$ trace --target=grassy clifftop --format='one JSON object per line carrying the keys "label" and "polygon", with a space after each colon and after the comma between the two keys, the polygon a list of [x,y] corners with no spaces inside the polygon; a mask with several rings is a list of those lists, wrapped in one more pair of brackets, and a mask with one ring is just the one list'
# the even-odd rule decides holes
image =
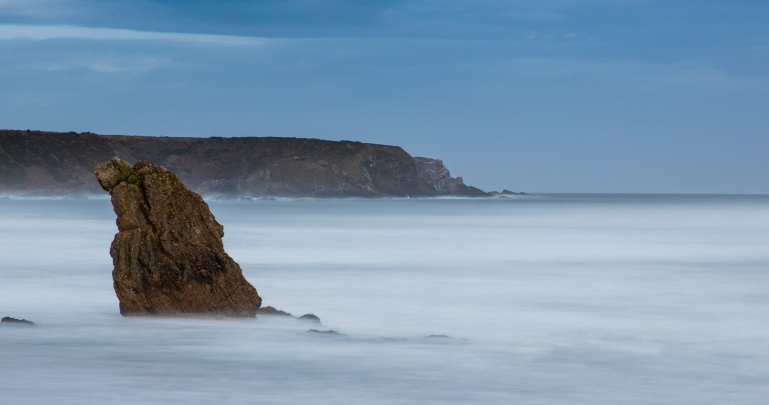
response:
{"label": "grassy clifftop", "polygon": [[[89,133],[0,130],[0,194],[65,194],[101,192],[92,172],[96,165],[117,156],[127,161],[149,160],[176,173],[188,187],[202,193],[226,198],[239,196],[336,197],[438,196],[443,195],[484,196],[484,192],[465,185],[460,178],[451,178],[446,170],[420,170],[424,166],[399,147],[347,141],[328,141],[315,139],[262,137],[220,138],[185,138],[103,135]],[[451,188],[444,187],[448,180],[453,184]]]}

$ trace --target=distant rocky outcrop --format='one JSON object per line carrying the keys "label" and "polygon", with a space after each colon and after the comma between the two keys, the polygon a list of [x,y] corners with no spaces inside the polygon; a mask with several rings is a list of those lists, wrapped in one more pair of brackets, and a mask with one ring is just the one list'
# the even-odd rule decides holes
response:
{"label": "distant rocky outcrop", "polygon": [[507,189],[503,189],[501,192],[497,191],[492,191],[487,193],[488,195],[493,196],[528,196],[530,195],[524,192],[514,192]]}
{"label": "distant rocky outcrop", "polygon": [[273,316],[289,317],[293,317],[294,316],[290,313],[280,310],[277,309],[271,306],[266,306],[268,307],[261,307],[257,312],[258,315]]}
{"label": "distant rocky outcrop", "polygon": [[298,319],[300,320],[312,322],[320,324],[321,322],[319,317],[313,314],[307,314],[300,316]]}
{"label": "distant rocky outcrop", "polygon": [[62,195],[79,196],[100,191],[98,185],[93,179],[90,169],[116,155],[129,162],[149,160],[174,172],[188,188],[208,197],[226,200],[266,197],[424,197],[450,195],[467,196],[486,196],[481,190],[464,185],[462,178],[451,178],[441,160],[414,158],[399,147],[348,141],[329,141],[314,139],[267,137],[209,138],[155,137],[104,135],[89,133],[0,130],[0,194],[23,194],[35,196]]}
{"label": "distant rocky outcrop", "polygon": [[122,159],[115,158],[94,168],[94,173],[103,189],[110,193],[114,210],[117,215],[118,230],[110,249],[114,267],[113,280],[122,315],[192,315],[254,317],[262,301],[253,286],[246,281],[239,266],[224,251],[222,242],[223,228],[215,219],[207,205],[199,195],[187,189],[173,172],[145,161],[139,161],[132,167]]}
{"label": "distant rocky outcrop", "polygon": [[487,193],[475,187],[465,185],[462,177],[451,177],[450,173],[448,169],[441,160],[422,157],[414,157],[418,177],[426,180],[434,189],[440,195],[479,197],[487,196]]}
{"label": "distant rocky outcrop", "polygon": [[271,316],[291,318],[302,321],[307,321],[315,323],[321,324],[321,321],[319,317],[313,314],[307,314],[297,317],[288,312],[283,311],[270,306],[260,308],[256,313],[260,316]]}
{"label": "distant rocky outcrop", "polygon": [[425,336],[424,339],[454,339],[446,335],[427,335],[429,336]]}

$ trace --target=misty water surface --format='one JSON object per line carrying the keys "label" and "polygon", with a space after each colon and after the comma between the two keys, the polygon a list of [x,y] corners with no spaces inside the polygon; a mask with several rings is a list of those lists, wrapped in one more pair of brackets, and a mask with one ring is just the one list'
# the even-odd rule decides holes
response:
{"label": "misty water surface", "polygon": [[[0,200],[0,315],[32,319],[36,328],[0,327],[0,404],[304,404],[651,404],[762,404],[769,395],[769,197],[547,195],[534,198],[466,200],[309,200],[211,203],[212,210],[225,229],[225,247],[263,298],[265,304],[299,315],[310,312],[320,316],[326,328],[345,333],[350,338],[327,338],[304,333],[318,325],[288,320],[121,318],[112,286],[109,246],[116,230],[110,201]],[[454,339],[424,337],[429,335],[448,335]]]}

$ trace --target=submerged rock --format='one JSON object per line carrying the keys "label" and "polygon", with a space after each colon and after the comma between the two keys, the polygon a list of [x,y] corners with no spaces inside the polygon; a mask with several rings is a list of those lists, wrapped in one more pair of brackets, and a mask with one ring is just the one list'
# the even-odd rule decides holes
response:
{"label": "submerged rock", "polygon": [[306,314],[301,316],[297,319],[301,320],[313,322],[320,324],[321,322],[319,317],[313,314]]}
{"label": "submerged rock", "polygon": [[314,329],[310,329],[305,333],[309,335],[322,336],[333,337],[349,339],[349,335],[340,333],[333,330],[329,330],[323,331]]}
{"label": "submerged rock", "polygon": [[469,343],[469,340],[463,338],[459,339],[454,338],[447,335],[439,334],[435,334],[433,335],[429,335],[422,338],[424,341],[428,341],[432,343]]}
{"label": "submerged rock", "polygon": [[103,189],[111,194],[118,230],[110,250],[114,267],[113,273],[114,287],[120,303],[121,315],[190,315],[254,317],[261,304],[261,299],[253,286],[246,281],[239,266],[224,251],[222,242],[223,228],[215,219],[208,206],[199,195],[187,189],[174,173],[145,161],[139,161],[132,167],[117,157],[94,168],[94,173]]}
{"label": "submerged rock", "polygon": [[293,315],[287,312],[280,310],[277,309],[271,306],[267,306],[267,307],[260,308],[257,312],[258,315],[275,316],[293,317]]}
{"label": "submerged rock", "polygon": [[302,321],[306,321],[316,323],[322,326],[321,322],[319,317],[313,314],[307,314],[297,317],[288,312],[277,309],[271,306],[266,306],[268,307],[263,307],[258,310],[257,315],[262,316],[274,316],[291,318]]}
{"label": "submerged rock", "polygon": [[488,193],[489,195],[501,197],[508,196],[528,196],[530,195],[524,192],[514,192],[507,189],[503,189],[501,192],[497,191],[492,191]]}
{"label": "submerged rock", "polygon": [[35,324],[31,321],[29,321],[25,319],[18,319],[10,317],[4,317],[0,322],[0,323],[13,324],[23,325],[34,326]]}

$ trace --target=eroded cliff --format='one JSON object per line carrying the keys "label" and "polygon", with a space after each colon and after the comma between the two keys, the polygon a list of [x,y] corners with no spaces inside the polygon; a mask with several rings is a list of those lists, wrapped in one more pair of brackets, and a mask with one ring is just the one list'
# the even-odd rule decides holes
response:
{"label": "eroded cliff", "polygon": [[99,188],[90,171],[94,166],[116,155],[129,162],[146,160],[165,167],[177,174],[187,187],[204,195],[223,198],[276,196],[287,197],[421,197],[446,195],[473,196],[486,195],[479,190],[465,185],[460,178],[435,177],[431,170],[420,170],[420,162],[399,147],[347,141],[329,141],[314,139],[263,137],[221,138],[183,138],[100,135],[89,133],[65,133],[0,130],[0,193],[9,194],[57,195],[98,192]]}

